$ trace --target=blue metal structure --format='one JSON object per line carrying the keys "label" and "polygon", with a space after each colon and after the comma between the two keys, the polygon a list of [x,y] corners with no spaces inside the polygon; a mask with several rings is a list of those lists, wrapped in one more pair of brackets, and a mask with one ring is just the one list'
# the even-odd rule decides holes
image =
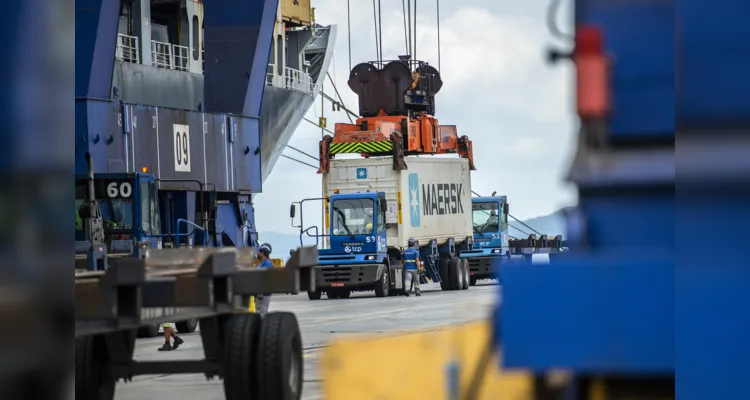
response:
{"label": "blue metal structure", "polygon": [[[579,188],[579,206],[568,215],[568,236],[571,252],[554,263],[527,268],[511,264],[503,267],[503,308],[497,312],[495,339],[503,344],[503,367],[508,368],[525,368],[540,376],[554,369],[566,369],[575,376],[568,389],[583,397],[599,378],[608,390],[607,399],[625,386],[648,398],[667,396],[674,391],[675,361],[675,176],[674,172],[675,8],[672,1],[642,1],[636,2],[579,0],[575,2],[576,44],[572,57],[578,69],[580,130],[581,140],[569,177]],[[603,41],[604,52],[597,52],[596,57],[616,57],[616,63],[609,63],[609,78],[593,73],[589,59],[583,59],[583,48],[599,41]],[[583,104],[591,93],[582,91],[594,88],[612,93],[596,99],[610,98],[608,113],[582,116]],[[731,398],[714,393],[690,398]],[[596,168],[606,159],[607,170]]]}
{"label": "blue metal structure", "polygon": [[[119,50],[118,22],[136,23],[134,29],[147,33],[139,18],[132,19],[130,7],[138,7],[143,18],[157,18],[149,13],[163,12],[146,0],[125,3],[118,0],[84,0],[76,3],[76,174],[87,174],[86,153],[91,155],[97,184],[114,179],[115,174],[136,184],[150,172],[158,187],[157,205],[161,229],[148,234],[152,245],[179,247],[196,243],[211,246],[258,246],[251,195],[262,191],[259,121],[274,22],[279,0],[228,0],[202,4],[204,18],[202,23],[205,51],[203,68],[205,77],[203,98],[205,102],[188,109],[180,108],[179,96],[161,96],[157,104],[136,104],[124,102],[116,82],[120,82],[131,92],[139,91],[138,80],[120,76],[113,80],[115,65],[121,76],[126,60],[115,59]],[[153,69],[162,79],[140,82],[162,93],[182,93],[186,71],[159,68],[149,65],[137,65],[142,69]],[[142,227],[133,225],[133,236],[138,242],[144,238]],[[198,60],[198,42],[192,43],[191,56]],[[148,56],[146,49],[137,49],[131,57]],[[134,204],[140,204],[141,191],[134,191]],[[193,32],[198,33],[197,22],[191,22]],[[140,212],[140,207],[133,207],[134,216]],[[123,9],[129,9],[125,17],[121,13]],[[163,22],[171,27],[174,21]]]}

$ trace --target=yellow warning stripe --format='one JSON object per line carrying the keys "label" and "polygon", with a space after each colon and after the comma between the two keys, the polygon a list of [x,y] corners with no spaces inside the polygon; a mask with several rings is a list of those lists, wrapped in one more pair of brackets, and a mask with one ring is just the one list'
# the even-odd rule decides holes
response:
{"label": "yellow warning stripe", "polygon": [[330,154],[359,153],[373,153],[388,152],[392,151],[392,145],[390,141],[378,141],[374,142],[365,142],[343,143],[332,143],[330,146]]}

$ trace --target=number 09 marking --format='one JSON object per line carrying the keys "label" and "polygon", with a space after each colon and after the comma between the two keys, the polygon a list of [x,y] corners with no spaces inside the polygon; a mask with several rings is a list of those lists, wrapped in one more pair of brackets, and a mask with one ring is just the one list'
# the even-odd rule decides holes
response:
{"label": "number 09 marking", "polygon": [[108,197],[113,198],[119,197],[128,198],[132,195],[132,185],[128,182],[123,182],[118,184],[118,182],[112,182],[107,185],[107,193]]}
{"label": "number 09 marking", "polygon": [[184,172],[191,172],[190,163],[190,149],[189,126],[187,125],[173,124],[174,137],[174,149],[175,171]]}

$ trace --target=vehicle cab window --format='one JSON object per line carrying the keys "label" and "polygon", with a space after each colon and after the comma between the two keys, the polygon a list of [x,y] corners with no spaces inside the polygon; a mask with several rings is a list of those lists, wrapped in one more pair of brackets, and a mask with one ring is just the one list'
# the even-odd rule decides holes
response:
{"label": "vehicle cab window", "polygon": [[[385,232],[386,228],[386,220],[385,222],[386,217],[385,212],[381,211],[383,207],[378,207],[377,220],[377,231],[378,233]],[[385,199],[379,199],[379,205],[383,203]]]}
{"label": "vehicle cab window", "polygon": [[332,234],[335,236],[369,235],[374,232],[374,203],[373,199],[339,199],[332,202]]}
{"label": "vehicle cab window", "polygon": [[501,210],[498,202],[493,201],[491,202],[478,202],[472,203],[473,228],[475,233],[494,233],[498,232],[501,225],[500,218],[504,218],[507,226],[507,218]]}

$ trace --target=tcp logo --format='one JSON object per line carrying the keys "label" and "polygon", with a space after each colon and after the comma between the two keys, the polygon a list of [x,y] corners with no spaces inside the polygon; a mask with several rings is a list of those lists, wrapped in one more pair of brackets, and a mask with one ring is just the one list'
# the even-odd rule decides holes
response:
{"label": "tcp logo", "polygon": [[418,174],[414,173],[410,173],[408,177],[409,195],[409,203],[410,223],[412,227],[420,227],[420,216],[421,216],[419,192],[419,183]]}

